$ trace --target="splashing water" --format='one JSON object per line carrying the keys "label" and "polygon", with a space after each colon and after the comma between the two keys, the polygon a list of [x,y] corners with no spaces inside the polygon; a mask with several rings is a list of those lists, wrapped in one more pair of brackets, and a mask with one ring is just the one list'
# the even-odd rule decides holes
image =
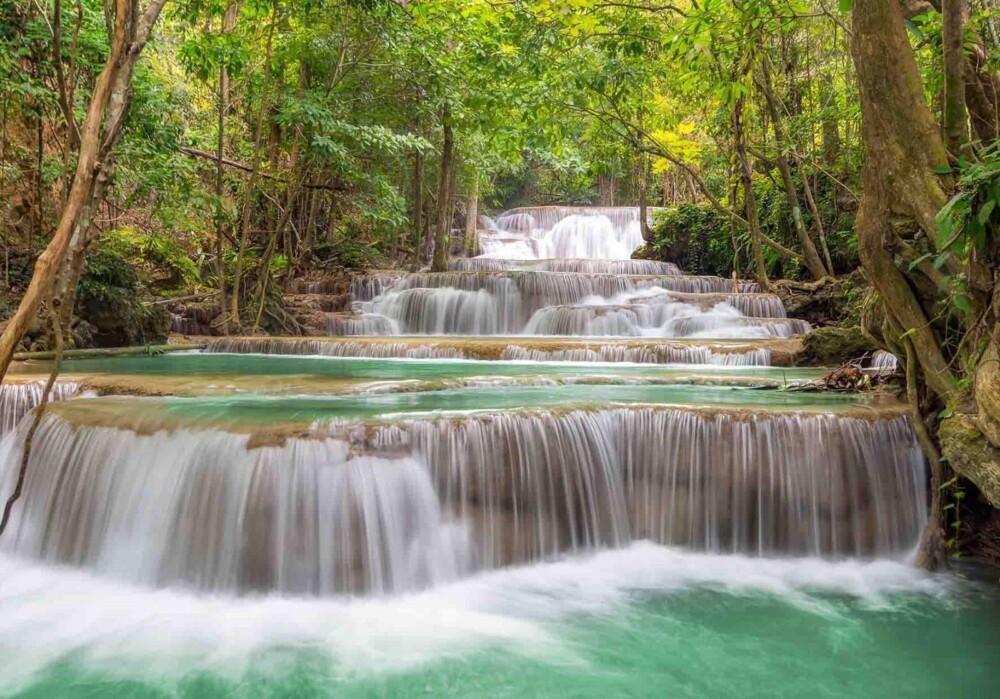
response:
{"label": "splashing water", "polygon": [[[463,418],[398,420],[372,430],[333,423],[338,439],[303,439],[209,431],[143,426],[141,431],[75,425],[54,414],[43,419],[30,460],[24,495],[15,510],[2,546],[7,552],[86,567],[138,583],[161,586],[176,583],[216,591],[276,590],[287,593],[390,592],[419,589],[474,570],[542,560],[562,553],[620,546],[640,537],[712,552],[813,555],[904,555],[915,543],[926,517],[922,458],[904,417],[874,420],[827,416],[714,414],[640,407],[599,410],[513,412]],[[9,491],[20,463],[20,441],[7,440],[0,455],[0,484]]]}
{"label": "splashing water", "polygon": [[498,217],[492,227],[481,233],[480,242],[484,257],[503,259],[582,258],[613,260],[628,260],[634,251],[643,244],[637,207],[535,207],[513,210]]}
{"label": "splashing water", "polygon": [[1000,607],[996,594],[953,580],[928,576],[898,563],[751,558],[690,553],[638,542],[624,549],[481,575],[412,595],[356,600],[267,597],[233,598],[138,588],[78,572],[0,558],[0,694],[32,696],[160,697],[363,696],[407,697],[419,692],[434,696],[469,697],[493,694],[599,697],[648,694],[652,680],[658,693],[695,691],[702,696],[796,695],[941,697],[988,696],[994,687]]}

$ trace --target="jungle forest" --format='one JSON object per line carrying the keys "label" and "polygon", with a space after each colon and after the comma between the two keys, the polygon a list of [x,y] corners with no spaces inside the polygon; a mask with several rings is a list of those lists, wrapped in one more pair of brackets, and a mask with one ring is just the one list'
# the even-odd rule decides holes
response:
{"label": "jungle forest", "polygon": [[0,696],[669,696],[983,696],[1000,681],[1000,68],[1000,4],[980,0],[0,0]]}

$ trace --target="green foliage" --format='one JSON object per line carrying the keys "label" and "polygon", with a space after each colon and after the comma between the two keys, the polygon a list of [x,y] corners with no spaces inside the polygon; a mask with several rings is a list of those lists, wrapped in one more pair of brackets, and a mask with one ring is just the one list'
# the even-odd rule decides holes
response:
{"label": "green foliage", "polygon": [[[131,274],[135,276],[135,283],[157,288],[164,291],[196,285],[200,280],[199,271],[182,245],[173,237],[161,232],[145,232],[132,227],[122,227],[108,232],[102,236],[98,249],[118,259],[132,260]],[[123,278],[117,286],[125,286]]]}
{"label": "green foliage", "polygon": [[733,270],[733,254],[730,222],[710,206],[686,204],[666,209],[656,213],[651,231],[651,246],[659,259],[676,262],[686,273],[713,275],[729,277]]}
{"label": "green foliage", "polygon": [[1000,260],[1000,161],[1000,144],[995,143],[982,151],[979,161],[960,161],[955,171],[959,179],[959,192],[942,208],[937,217],[938,231],[937,247],[941,250],[941,262],[935,259],[936,267],[943,263],[942,255],[949,254],[965,259],[973,250],[985,260],[992,258],[994,262]]}
{"label": "green foliage", "polygon": [[141,344],[162,339],[164,333],[163,310],[142,306],[139,294],[141,288],[140,277],[134,266],[133,259],[116,246],[114,241],[101,241],[88,256],[85,269],[78,287],[76,313],[87,320],[93,327],[93,336],[98,345],[117,346]]}

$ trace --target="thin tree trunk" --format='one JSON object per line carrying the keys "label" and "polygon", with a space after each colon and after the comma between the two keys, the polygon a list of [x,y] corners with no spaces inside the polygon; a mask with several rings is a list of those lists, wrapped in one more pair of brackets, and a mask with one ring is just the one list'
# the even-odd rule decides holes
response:
{"label": "thin tree trunk", "polygon": [[[270,98],[272,41],[277,12],[277,3],[272,8],[265,47],[264,74],[260,107],[256,118],[254,139],[255,143],[251,170],[243,197],[243,206],[241,214],[239,245],[237,252],[230,303],[230,318],[237,329],[241,326],[240,299],[244,260],[249,243],[250,222],[262,156],[264,132],[264,118],[270,109]],[[221,160],[218,165],[221,169]]]}
{"label": "thin tree trunk", "polygon": [[450,223],[448,218],[454,153],[453,130],[450,109],[446,104],[442,111],[443,144],[438,186],[437,217],[434,239],[434,249],[431,270],[435,272],[442,272],[447,270],[448,250],[448,238]]}
{"label": "thin tree trunk", "polygon": [[640,153],[639,158],[639,178],[638,183],[639,215],[641,235],[643,239],[646,243],[650,242],[650,232],[648,220],[648,205],[647,188],[648,166],[647,158],[645,153]]}
{"label": "thin tree trunk", "polygon": [[820,279],[828,273],[805,226],[795,186],[791,174],[786,152],[789,146],[782,123],[782,119],[773,90],[769,67],[766,58],[762,61],[760,84],[762,88],[776,141],[777,153],[775,160],[781,176],[786,200],[791,210],[794,226],[802,251],[802,260],[814,279]]}
{"label": "thin tree trunk", "polygon": [[906,377],[907,399],[910,407],[912,424],[916,435],[930,467],[931,474],[930,485],[931,502],[929,506],[928,521],[922,534],[917,555],[917,565],[930,570],[937,570],[946,567],[945,544],[942,529],[943,516],[941,491],[943,467],[939,450],[928,432],[920,406],[919,384],[918,380],[919,368],[916,358],[913,343],[909,337],[904,340],[906,355]]}
{"label": "thin tree trunk", "polygon": [[[17,309],[0,336],[0,380],[5,375],[17,346],[44,299],[49,296],[83,209],[92,203],[95,179],[99,172],[107,172],[107,162],[122,125],[132,71],[166,0],[153,0],[139,17],[135,5],[128,0],[116,0],[116,11],[108,59],[95,82],[86,117],[81,128],[81,143],[73,183],[51,240],[36,262],[32,279]],[[102,143],[102,123],[109,116]]]}
{"label": "thin tree trunk", "polygon": [[8,201],[5,197],[6,182],[5,178],[6,172],[6,160],[7,126],[9,96],[6,92],[3,96],[2,113],[0,117],[0,234],[4,247],[4,275],[5,287],[10,288],[9,249],[7,220],[8,210]]}
{"label": "thin tree trunk", "polygon": [[411,221],[412,231],[411,235],[413,252],[411,264],[416,268],[425,261],[423,255],[424,248],[423,244],[424,192],[424,159],[421,151],[415,151],[413,158],[413,166],[411,182],[412,187],[411,194]]}
{"label": "thin tree trunk", "polygon": [[[217,123],[216,170],[214,192],[216,200],[215,213],[215,268],[218,286],[221,330],[226,335],[229,330],[229,308],[227,303],[226,274],[224,254],[225,219],[222,201],[224,168],[223,163],[225,140],[225,123],[229,105],[229,77],[227,67],[223,61],[219,69],[217,102],[218,106]],[[222,35],[227,34],[235,27],[237,3],[233,0],[229,0],[222,24]]]}
{"label": "thin tree trunk", "polygon": [[53,365],[43,390],[39,404],[35,409],[33,419],[24,440],[18,474],[13,492],[6,501],[0,521],[0,536],[5,531],[14,505],[21,496],[32,449],[33,439],[41,422],[53,388],[59,373],[62,361],[64,348],[63,329],[60,323],[60,312],[58,299],[53,298],[50,302],[50,319],[55,347],[55,352]]}
{"label": "thin tree trunk", "polygon": [[797,157],[796,162],[797,166],[803,186],[803,190],[806,201],[813,219],[813,224],[815,228],[820,242],[820,246],[826,267],[830,274],[835,274],[835,272],[830,253],[827,241],[825,229],[820,212],[812,192],[812,187],[809,182],[809,178],[804,168],[802,159]]}
{"label": "thin tree trunk", "polygon": [[737,101],[733,111],[732,118],[736,151],[740,166],[740,172],[744,191],[746,220],[750,234],[752,259],[755,277],[762,289],[771,288],[766,269],[761,241],[761,233],[756,199],[752,182],[752,173],[746,149],[745,138],[742,121],[742,111],[745,99],[741,96]]}
{"label": "thin tree trunk", "polygon": [[44,239],[43,223],[44,213],[43,190],[43,166],[44,144],[44,123],[40,110],[36,125],[36,144],[34,190],[34,218],[31,236],[29,238],[29,250],[33,250],[35,241],[40,241]]}
{"label": "thin tree trunk", "polygon": [[965,103],[966,99],[964,71],[965,65],[963,27],[966,0],[942,0],[942,40],[944,91],[942,114],[943,130],[946,146],[952,157],[956,158],[963,154],[968,143],[968,132]]}
{"label": "thin tree trunk", "polygon": [[478,251],[478,175],[474,172],[472,176],[467,199],[466,214],[465,239],[465,250],[467,255],[471,257],[475,255]]}

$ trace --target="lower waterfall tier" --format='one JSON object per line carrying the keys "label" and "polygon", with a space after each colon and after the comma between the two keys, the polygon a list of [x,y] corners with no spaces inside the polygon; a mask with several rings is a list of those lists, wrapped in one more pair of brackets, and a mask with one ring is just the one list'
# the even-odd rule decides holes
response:
{"label": "lower waterfall tier", "polygon": [[[379,593],[420,589],[476,571],[551,558],[561,553],[618,547],[640,538],[710,552],[758,555],[902,556],[914,546],[926,518],[924,462],[905,418],[689,410],[663,407],[523,411],[404,419],[389,423],[335,422],[314,425],[308,438],[181,428],[139,431],[74,423],[60,416],[69,401],[45,417],[35,437],[23,493],[1,545],[7,552],[86,568],[151,586],[179,585],[220,592],[277,591],[296,594]],[[9,493],[21,459],[20,434],[0,442],[0,485]]]}
{"label": "lower waterfall tier", "polygon": [[333,357],[431,359],[523,360],[546,362],[626,362],[656,364],[697,364],[747,366],[787,366],[801,349],[801,341],[795,338],[753,338],[737,341],[706,339],[605,338],[585,339],[566,337],[512,337],[399,336],[395,337],[310,338],[229,337],[210,340],[205,352],[212,353],[319,355]]}

